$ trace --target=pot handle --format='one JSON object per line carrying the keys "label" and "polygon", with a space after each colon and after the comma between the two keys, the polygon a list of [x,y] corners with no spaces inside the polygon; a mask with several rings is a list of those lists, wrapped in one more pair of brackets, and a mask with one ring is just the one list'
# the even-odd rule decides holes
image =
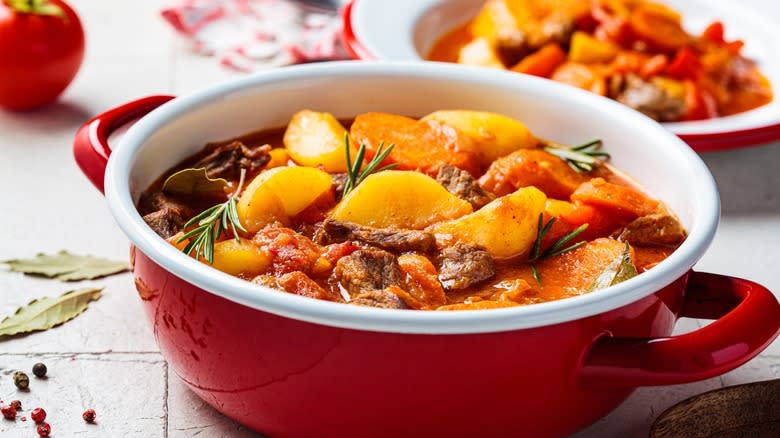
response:
{"label": "pot handle", "polygon": [[678,384],[707,379],[727,372],[747,362],[769,345],[780,332],[780,305],[772,292],[757,283],[742,279],[710,273],[691,272],[680,317],[715,319],[712,323],[693,332],[677,336],[647,339],[603,337],[599,338],[585,357],[580,373],[580,380],[586,384],[633,387]]}
{"label": "pot handle", "polygon": [[158,95],[140,99],[127,103],[96,116],[84,124],[77,132],[74,140],[73,151],[76,162],[87,177],[102,193],[104,189],[104,176],[111,150],[108,144],[108,139],[111,134],[124,125],[147,114],[158,107],[174,98],[174,96]]}

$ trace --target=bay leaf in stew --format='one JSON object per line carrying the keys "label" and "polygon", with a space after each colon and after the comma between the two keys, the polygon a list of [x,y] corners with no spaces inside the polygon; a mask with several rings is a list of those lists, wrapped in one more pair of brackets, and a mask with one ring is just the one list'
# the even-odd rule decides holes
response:
{"label": "bay leaf in stew", "polygon": [[630,247],[627,242],[624,249],[619,256],[615,258],[593,282],[586,292],[591,292],[618,284],[631,278],[639,274],[633,262],[631,255]]}
{"label": "bay leaf in stew", "polygon": [[163,185],[162,191],[167,194],[187,196],[212,196],[224,194],[224,189],[228,185],[228,181],[222,178],[213,179],[208,177],[207,172],[205,168],[187,168],[179,171],[173,174],[166,179]]}

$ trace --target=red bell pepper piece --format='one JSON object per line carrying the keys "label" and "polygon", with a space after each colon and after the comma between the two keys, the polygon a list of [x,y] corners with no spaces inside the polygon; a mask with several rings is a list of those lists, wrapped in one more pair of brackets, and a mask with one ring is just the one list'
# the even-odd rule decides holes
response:
{"label": "red bell pepper piece", "polygon": [[688,47],[685,47],[679,50],[666,69],[666,74],[671,77],[677,79],[696,79],[702,71],[702,64],[697,53]]}
{"label": "red bell pepper piece", "polygon": [[701,38],[712,42],[717,44],[721,44],[725,43],[724,34],[724,27],[721,21],[715,21],[708,26],[702,33]]}

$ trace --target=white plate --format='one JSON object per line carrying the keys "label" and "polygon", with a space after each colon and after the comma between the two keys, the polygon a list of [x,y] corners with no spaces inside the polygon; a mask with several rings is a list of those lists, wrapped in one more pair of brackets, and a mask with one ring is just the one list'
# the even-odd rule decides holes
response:
{"label": "white plate", "polygon": [[[485,0],[396,0],[390,1],[354,0],[344,10],[344,38],[351,52],[360,59],[423,61],[423,55],[429,52],[435,42],[446,33],[473,18]],[[780,83],[780,28],[766,19],[756,11],[745,8],[744,3],[727,0],[676,0],[666,2],[683,14],[685,28],[692,33],[700,32],[710,23],[717,20],[724,21],[727,39],[745,40],[744,55],[756,61],[773,86]],[[780,139],[780,102],[775,100],[768,104],[740,114],[699,121],[664,123],[667,128],[682,138],[697,151],[715,150],[750,146]]]}

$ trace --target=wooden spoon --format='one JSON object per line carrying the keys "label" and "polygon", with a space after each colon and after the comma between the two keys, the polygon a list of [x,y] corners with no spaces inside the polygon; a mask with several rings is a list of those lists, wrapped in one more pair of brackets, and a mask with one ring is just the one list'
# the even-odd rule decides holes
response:
{"label": "wooden spoon", "polygon": [[729,438],[734,437],[765,438],[780,438],[780,379],[733,386],[712,391],[687,399],[668,409],[657,418],[650,431],[650,438],[661,438],[684,437],[689,438],[708,437]]}

